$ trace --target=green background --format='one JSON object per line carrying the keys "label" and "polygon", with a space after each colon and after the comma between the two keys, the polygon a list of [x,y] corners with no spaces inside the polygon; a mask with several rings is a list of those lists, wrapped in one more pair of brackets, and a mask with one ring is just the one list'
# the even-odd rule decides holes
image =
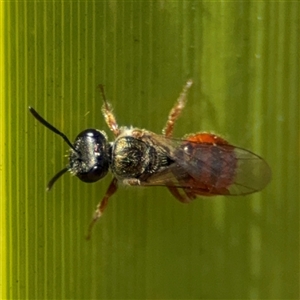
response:
{"label": "green background", "polygon": [[[89,1],[78,2],[57,1],[12,1],[3,3],[5,31],[5,119],[5,165],[7,228],[7,298],[14,299],[167,299],[194,299],[299,298],[299,28],[299,2],[217,1]],[[197,200],[188,205],[181,204],[164,188],[120,188],[111,200],[103,217],[96,227],[91,241],[85,241],[84,237],[94,209],[104,194],[111,179],[111,174],[98,183],[89,185],[67,175],[58,181],[50,193],[44,192],[48,180],[67,163],[65,156],[68,147],[63,141],[36,121],[27,111],[29,104],[73,140],[80,131],[89,127],[108,130],[101,114],[102,100],[96,86],[102,82],[120,125],[132,125],[160,133],[170,109],[188,78],[194,79],[187,106],[176,126],[174,135],[180,137],[189,132],[208,131],[219,134],[235,145],[251,150],[265,158],[272,168],[273,180],[264,191],[247,197],[219,197]]]}

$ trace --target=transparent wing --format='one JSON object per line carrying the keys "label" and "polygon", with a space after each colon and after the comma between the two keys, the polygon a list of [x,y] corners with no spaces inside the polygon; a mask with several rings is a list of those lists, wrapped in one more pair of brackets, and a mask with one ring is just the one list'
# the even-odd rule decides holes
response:
{"label": "transparent wing", "polygon": [[170,158],[175,162],[163,170],[148,177],[147,180],[141,182],[141,185],[148,186],[173,186],[178,188],[189,189],[195,194],[204,195],[243,195],[253,193],[261,190],[267,185],[271,178],[271,172],[267,163],[259,156],[247,150],[226,144],[218,145],[206,143],[199,143],[186,140],[182,140],[168,139],[162,136],[155,135],[152,139],[155,139],[155,143],[166,149]]}

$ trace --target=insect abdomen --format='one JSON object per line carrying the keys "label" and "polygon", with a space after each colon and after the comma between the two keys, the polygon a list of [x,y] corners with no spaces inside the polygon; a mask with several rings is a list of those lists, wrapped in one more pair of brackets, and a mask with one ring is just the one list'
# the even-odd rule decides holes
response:
{"label": "insect abdomen", "polygon": [[234,147],[230,146],[226,141],[219,137],[211,134],[197,134],[189,137],[183,145],[183,149],[186,156],[182,163],[185,164],[185,168],[187,172],[191,177],[191,180],[197,182],[197,186],[202,190],[212,194],[221,194],[226,193],[228,187],[234,182],[237,166],[237,159],[234,151]]}

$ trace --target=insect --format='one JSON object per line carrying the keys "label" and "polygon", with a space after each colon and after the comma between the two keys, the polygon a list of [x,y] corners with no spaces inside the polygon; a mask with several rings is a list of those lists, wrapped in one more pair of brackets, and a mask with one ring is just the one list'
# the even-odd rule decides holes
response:
{"label": "insect", "polygon": [[105,132],[97,129],[86,129],[77,136],[73,144],[65,135],[45,120],[30,106],[29,110],[38,121],[55,133],[61,136],[70,147],[69,154],[69,164],[52,178],[47,185],[47,190],[51,189],[54,183],[65,173],[69,171],[83,181],[91,183],[99,180],[106,176],[109,170],[113,173],[113,178],[104,196],[98,205],[88,231],[88,238],[90,237],[92,228],[103,213],[111,196],[116,192],[119,183],[131,186],[166,186],[175,198],[184,203],[189,203],[198,196],[235,195],[246,195],[262,190],[270,180],[271,172],[267,163],[259,156],[247,150],[231,145],[224,139],[214,134],[201,132],[187,135],[182,139],[172,138],[174,126],[187,101],[187,93],[192,85],[192,80],[188,80],[170,112],[162,135],[158,135],[150,131],[133,127],[119,127],[115,117],[105,95],[103,86],[99,85],[103,100],[102,113],[109,128],[113,133],[116,139],[109,143]]}

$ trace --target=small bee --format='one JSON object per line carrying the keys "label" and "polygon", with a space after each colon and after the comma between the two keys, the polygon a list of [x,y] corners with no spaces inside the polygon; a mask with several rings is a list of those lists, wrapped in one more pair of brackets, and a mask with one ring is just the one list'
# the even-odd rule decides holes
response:
{"label": "small bee", "polygon": [[174,126],[187,101],[187,93],[192,84],[192,80],[188,80],[175,104],[170,112],[161,136],[147,130],[131,127],[119,127],[105,95],[103,86],[99,85],[103,100],[102,113],[109,128],[113,133],[116,139],[109,143],[105,132],[97,129],[87,129],[78,134],[73,145],[65,135],[42,118],[31,106],[29,110],[36,119],[53,132],[61,136],[70,147],[69,158],[69,164],[52,178],[47,186],[47,190],[51,189],[54,183],[65,173],[69,171],[83,181],[90,183],[95,182],[105,177],[109,170],[113,173],[113,178],[104,196],[98,205],[89,228],[87,238],[90,238],[92,228],[103,213],[108,203],[109,198],[115,193],[119,182],[125,185],[134,186],[166,186],[174,197],[183,203],[189,203],[198,196],[213,196],[222,195],[229,196],[250,194],[261,190],[270,182],[271,174],[269,166],[261,157],[247,150],[233,146],[219,136],[209,133],[196,133],[187,135],[182,139],[176,139],[172,138]]}

